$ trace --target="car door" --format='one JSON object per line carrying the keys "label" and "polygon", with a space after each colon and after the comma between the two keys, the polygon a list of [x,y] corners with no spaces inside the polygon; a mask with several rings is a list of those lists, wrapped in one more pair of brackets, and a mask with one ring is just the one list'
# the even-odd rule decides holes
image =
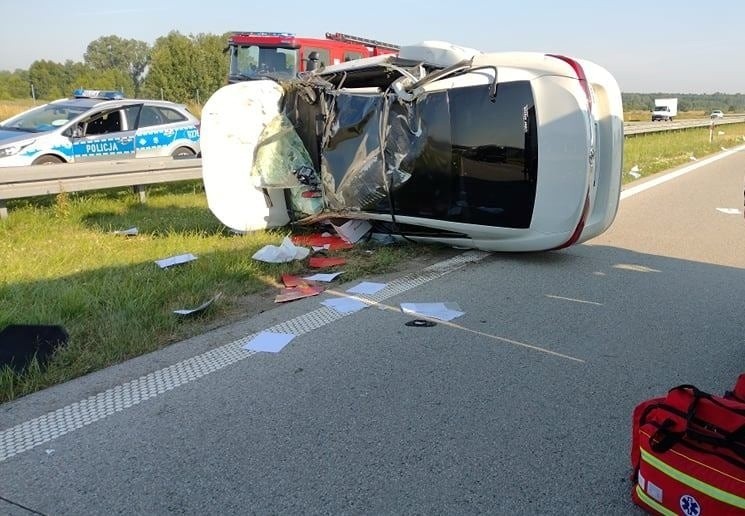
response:
{"label": "car door", "polygon": [[135,158],[134,128],[130,128],[127,118],[122,107],[108,109],[103,109],[87,117],[77,124],[73,137],[73,147],[74,161],[79,162]]}
{"label": "car door", "polygon": [[139,118],[135,144],[137,157],[159,157],[170,156],[172,151],[181,144],[177,140],[186,138],[185,126],[195,129],[186,116],[175,109],[167,106],[144,104]]}

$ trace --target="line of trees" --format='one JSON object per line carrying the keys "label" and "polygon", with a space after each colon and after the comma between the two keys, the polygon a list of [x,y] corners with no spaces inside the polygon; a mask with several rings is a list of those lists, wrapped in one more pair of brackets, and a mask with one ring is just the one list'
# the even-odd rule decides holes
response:
{"label": "line of trees", "polygon": [[159,98],[180,102],[203,101],[225,83],[228,69],[227,58],[223,52],[228,36],[211,34],[185,35],[174,31],[165,36],[158,38],[152,46],[143,41],[121,38],[115,35],[103,36],[89,43],[83,57],[83,62],[67,61],[61,64],[50,60],[37,60],[32,63],[28,70],[0,71],[0,100],[31,98],[49,100],[69,96],[76,88],[120,90],[130,97]]}
{"label": "line of trees", "polygon": [[[152,46],[143,41],[121,38],[115,35],[103,36],[89,43],[82,62],[67,61],[62,63],[42,59],[32,63],[28,70],[0,71],[0,100],[34,98],[49,100],[69,96],[74,89],[82,87],[92,89],[119,90],[131,97],[162,98],[178,102],[202,102],[227,81],[228,61],[223,52],[228,36],[212,34],[183,35],[176,30],[158,39]],[[678,97],[680,111],[721,109],[726,112],[745,112],[745,94],[623,93],[624,110],[652,110],[655,98]]]}

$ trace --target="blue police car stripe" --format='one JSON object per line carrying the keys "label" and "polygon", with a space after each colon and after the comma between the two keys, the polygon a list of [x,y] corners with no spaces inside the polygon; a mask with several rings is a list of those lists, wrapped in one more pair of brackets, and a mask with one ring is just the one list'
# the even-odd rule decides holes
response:
{"label": "blue police car stripe", "polygon": [[131,137],[127,143],[123,143],[121,136],[111,138],[101,139],[93,141],[82,141],[74,143],[74,152],[75,156],[83,157],[88,156],[111,156],[127,154],[132,154],[134,151],[134,145]]}
{"label": "blue police car stripe", "polygon": [[138,132],[136,139],[136,145],[138,149],[153,149],[168,146],[176,140],[189,140],[195,142],[199,141],[199,132],[194,125],[182,128],[147,132]]}

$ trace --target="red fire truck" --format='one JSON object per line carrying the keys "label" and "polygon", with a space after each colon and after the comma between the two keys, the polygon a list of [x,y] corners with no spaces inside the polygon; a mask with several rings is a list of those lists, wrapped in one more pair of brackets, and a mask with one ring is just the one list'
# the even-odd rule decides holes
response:
{"label": "red fire truck", "polygon": [[229,38],[227,51],[230,56],[230,65],[228,82],[232,83],[255,78],[260,76],[293,77],[299,72],[361,58],[385,54],[397,53],[399,49],[397,45],[340,33],[326,33],[325,38],[315,38],[297,37],[293,34],[272,32],[234,32]]}

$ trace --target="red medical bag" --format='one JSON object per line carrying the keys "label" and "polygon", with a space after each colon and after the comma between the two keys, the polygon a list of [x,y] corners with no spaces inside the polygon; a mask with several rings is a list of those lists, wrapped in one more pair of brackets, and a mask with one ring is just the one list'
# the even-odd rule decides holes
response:
{"label": "red medical bag", "polygon": [[730,399],[736,400],[745,403],[745,372],[738,377],[733,391],[727,391],[724,397]]}
{"label": "red medical bag", "polygon": [[631,459],[635,484],[632,490],[632,501],[652,514],[696,516],[745,514],[745,402],[713,396],[688,384],[670,389],[668,396],[647,400],[634,409]]}

